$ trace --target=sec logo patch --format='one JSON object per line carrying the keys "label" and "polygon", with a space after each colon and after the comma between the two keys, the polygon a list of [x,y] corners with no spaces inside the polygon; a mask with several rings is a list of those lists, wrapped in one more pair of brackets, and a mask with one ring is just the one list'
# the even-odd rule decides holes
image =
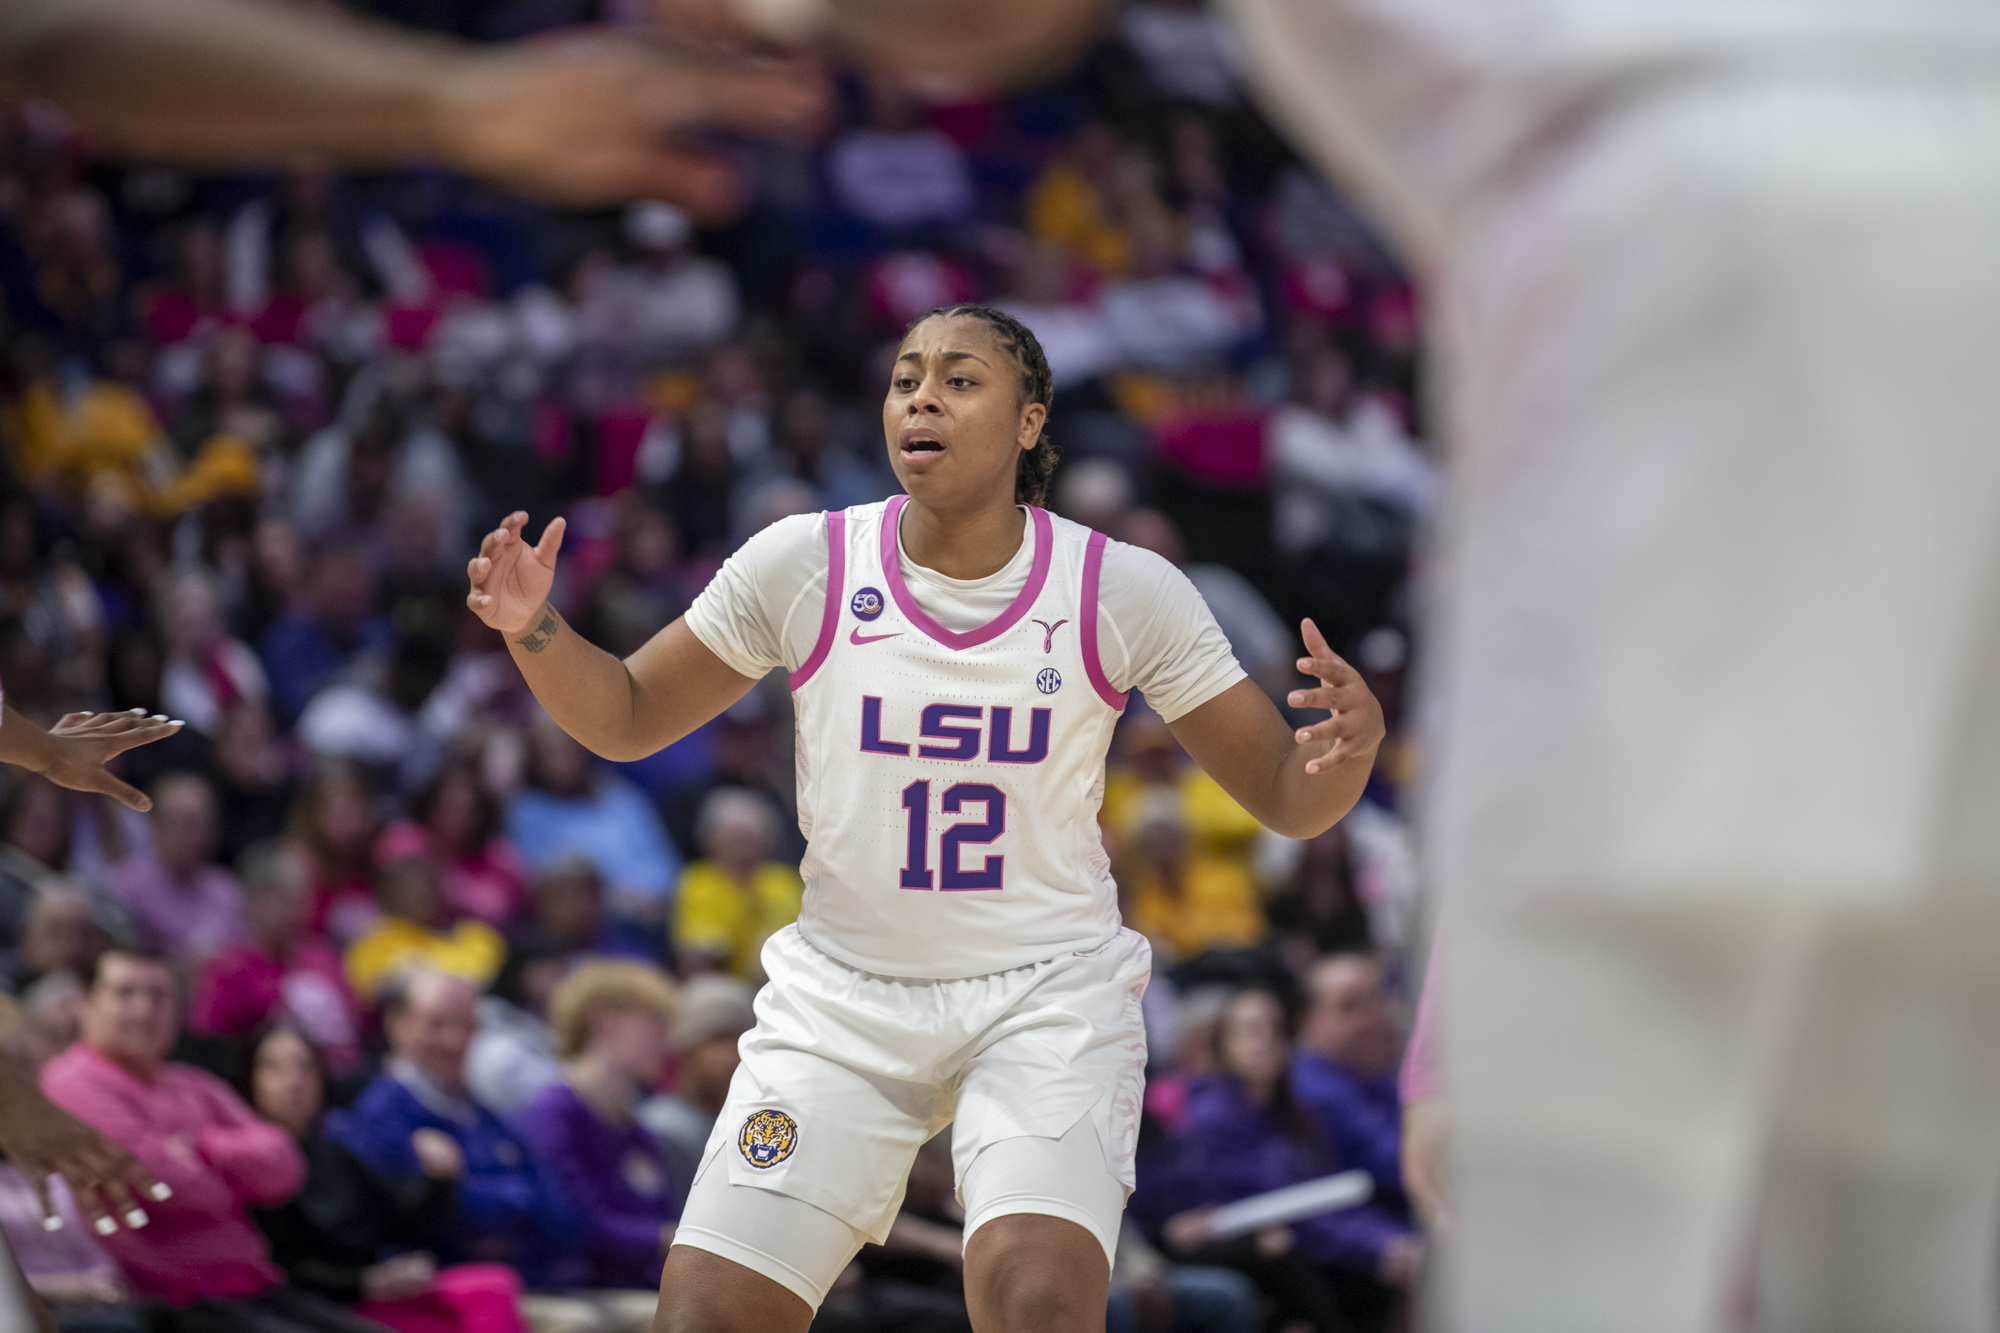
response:
{"label": "sec logo patch", "polygon": [[881,615],[885,607],[885,602],[881,591],[871,587],[864,587],[855,592],[850,601],[850,609],[856,617],[864,621],[873,621]]}
{"label": "sec logo patch", "polygon": [[1052,694],[1059,690],[1062,684],[1062,677],[1056,669],[1051,667],[1042,669],[1036,677],[1036,686],[1041,693]]}
{"label": "sec logo patch", "polygon": [[767,1169],[787,1159],[797,1146],[798,1132],[796,1123],[789,1115],[774,1109],[764,1109],[752,1113],[746,1120],[738,1136],[739,1151],[750,1165],[759,1169]]}

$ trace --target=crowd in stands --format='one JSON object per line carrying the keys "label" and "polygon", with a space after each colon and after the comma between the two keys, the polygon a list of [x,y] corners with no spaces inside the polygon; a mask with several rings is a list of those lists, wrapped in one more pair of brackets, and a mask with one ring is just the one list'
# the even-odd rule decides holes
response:
{"label": "crowd in stands", "polygon": [[[752,1019],[761,944],[801,910],[789,695],[777,676],[683,742],[637,763],[600,762],[538,710],[499,640],[463,607],[474,537],[516,508],[570,522],[554,599],[581,634],[622,655],[677,617],[740,542],[775,518],[894,494],[878,422],[887,362],[906,323],[939,303],[988,299],[1034,328],[1056,372],[1057,510],[1175,562],[1204,594],[1247,671],[1281,702],[1310,614],[1383,699],[1391,734],[1366,798],[1340,826],[1304,844],[1267,833],[1193,765],[1137,697],[1116,737],[1101,816],[1126,922],[1155,943],[1140,1174],[1112,1283],[1112,1330],[1373,1332],[1398,1319],[1425,1253],[1398,1179],[1396,1067],[1407,1009],[1415,877],[1401,797],[1415,765],[1404,722],[1414,540],[1440,490],[1416,385],[1419,326],[1410,284],[1361,219],[1250,110],[1222,33],[1194,0],[1136,0],[1088,57],[1036,88],[997,99],[851,75],[840,118],[817,143],[737,147],[754,199],[740,221],[708,231],[661,203],[590,215],[545,210],[431,170],[339,177],[305,166],[223,178],[101,156],[49,106],[19,105],[0,124],[0,667],[8,704],[45,724],[71,710],[137,709],[187,720],[183,734],[123,756],[119,772],[154,798],[146,816],[9,770],[0,789],[0,1045],[60,1103],[134,1151],[173,1191],[144,1225],[97,1238],[79,1221],[45,1232],[31,1181],[0,1165],[0,1225],[68,1333],[614,1333],[648,1328],[663,1257]],[[818,1316],[821,1330],[966,1330],[948,1132],[921,1154],[890,1243],[865,1250]],[[1210,1234],[1216,1204],[1348,1168],[1375,1179],[1368,1204],[1238,1238]],[[376,12],[485,39],[598,16],[595,4],[384,4]]]}

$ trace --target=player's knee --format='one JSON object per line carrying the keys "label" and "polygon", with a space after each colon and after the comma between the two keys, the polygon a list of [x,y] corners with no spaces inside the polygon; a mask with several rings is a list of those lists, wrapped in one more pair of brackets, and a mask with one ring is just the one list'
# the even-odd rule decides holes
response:
{"label": "player's knee", "polygon": [[997,1218],[974,1233],[974,1244],[968,1251],[968,1275],[977,1326],[983,1333],[1077,1333],[1103,1328],[1108,1287],[1108,1267],[1098,1242],[1085,1228],[1056,1218],[1022,1216]]}

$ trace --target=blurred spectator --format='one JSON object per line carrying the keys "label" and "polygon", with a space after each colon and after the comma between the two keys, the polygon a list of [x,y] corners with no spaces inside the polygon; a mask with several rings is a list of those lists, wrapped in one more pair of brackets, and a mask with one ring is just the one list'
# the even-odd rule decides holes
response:
{"label": "blurred spectator", "polygon": [[1358,895],[1346,820],[1298,846],[1300,854],[1295,871],[1272,892],[1265,908],[1276,937],[1277,948],[1288,966],[1302,974],[1321,953],[1366,950],[1371,941],[1370,922]]}
{"label": "blurred spectator", "polygon": [[[1204,772],[1188,762],[1166,724],[1155,714],[1134,709],[1120,728],[1114,762],[1108,769],[1101,819],[1117,840],[1133,836],[1143,813],[1163,807],[1162,796],[1173,797],[1196,854],[1229,860],[1254,881],[1252,847],[1262,827]],[[1151,807],[1143,804],[1148,797],[1155,798]]]}
{"label": "blurred spectator", "polygon": [[305,1185],[281,1206],[256,1209],[253,1216],[292,1285],[352,1308],[363,1316],[400,1333],[500,1333],[518,1326],[519,1277],[501,1264],[473,1264],[440,1270],[423,1244],[451,1221],[463,1162],[454,1144],[440,1136],[414,1144],[420,1170],[405,1177],[385,1178],[321,1130],[327,1081],[316,1046],[298,1030],[281,1026],[270,1029],[255,1045],[249,1082],[252,1106],[267,1120],[293,1137],[306,1163]]}
{"label": "blurred spectator", "polygon": [[1180,271],[1182,241],[1173,218],[1150,209],[1136,214],[1128,225],[1128,275],[1106,282],[1099,297],[1110,337],[1124,363],[1161,371],[1178,371],[1216,364],[1240,342],[1260,332],[1263,320],[1252,291],[1226,291],[1206,279]]}
{"label": "blurred spectator", "polygon": [[1292,1084],[1299,1101],[1317,1116],[1322,1138],[1346,1166],[1368,1170],[1375,1180],[1378,1202],[1393,1211],[1403,1195],[1400,1172],[1401,1116],[1397,1077],[1401,1053],[1400,1036],[1380,963],[1365,952],[1334,953],[1315,962],[1305,974],[1307,1001],[1291,1071]]}
{"label": "blurred spectator", "polygon": [[1092,304],[1076,298],[1076,285],[1066,255],[1047,244],[1023,243],[1010,268],[1007,295],[993,304],[1026,324],[1043,347],[1058,393],[1074,389],[1116,366],[1119,356],[1102,312]]}
{"label": "blurred spectator", "polygon": [[1186,962],[1212,949],[1245,948],[1259,943],[1267,931],[1253,881],[1239,864],[1192,848],[1177,797],[1170,791],[1156,790],[1141,799],[1133,841],[1118,863],[1124,922],[1153,941],[1164,962]]}
{"label": "blurred spectator", "polygon": [[261,1028],[275,1022],[293,1026],[309,1036],[335,1071],[350,1075],[362,1065],[362,1017],[345,980],[338,954],[321,938],[306,933],[311,903],[309,869],[299,849],[289,844],[269,840],[252,846],[240,861],[242,898],[249,931],[249,943],[210,958],[197,973],[187,1023],[193,1032],[246,1042]]}
{"label": "blurred spectator", "polygon": [[308,440],[299,453],[293,485],[292,514],[307,539],[336,538],[391,544],[394,534],[390,519],[396,500],[425,491],[439,497],[443,508],[433,532],[454,549],[461,543],[467,483],[450,441],[418,410],[417,391],[424,386],[421,367],[413,363],[386,362],[364,368],[350,384],[337,421]]}
{"label": "blurred spectator", "polygon": [[697,831],[705,857],[689,866],[681,878],[675,908],[674,945],[684,972],[725,969],[740,977],[762,980],[759,952],[771,934],[798,919],[804,889],[796,867],[771,860],[776,831],[776,815],[767,801],[754,793],[725,787],[712,793],[703,805]]}
{"label": "blurred spectator", "polygon": [[213,861],[217,847],[219,814],[213,790],[202,777],[180,772],[158,780],[150,794],[154,804],[148,818],[152,845],[150,852],[132,855],[112,870],[112,886],[141,938],[179,961],[191,962],[244,942],[246,931],[239,890],[233,874]]}
{"label": "blurred spectator", "polygon": [[31,897],[17,944],[0,946],[0,991],[19,996],[46,979],[63,973],[80,979],[111,938],[96,910],[89,889],[79,881],[54,876],[41,882]]}
{"label": "blurred spectator", "polygon": [[661,942],[656,931],[631,929],[608,915],[602,878],[593,860],[581,853],[571,853],[557,859],[533,876],[534,915],[522,938],[543,943],[569,956],[598,955],[657,959]]}
{"label": "blurred spectator", "polygon": [[313,898],[310,929],[345,946],[365,933],[382,913],[372,886],[373,853],[379,826],[377,798],[359,766],[337,759],[322,763],[301,791],[288,824],[287,838],[304,849],[311,863]]}
{"label": "blurred spectator", "polygon": [[376,855],[384,864],[411,853],[429,857],[442,873],[447,902],[454,913],[478,919],[504,932],[525,912],[529,902],[526,866],[518,851],[500,832],[500,805],[481,783],[477,769],[468,762],[448,764],[422,788],[411,805],[412,819],[394,825],[382,835]]}
{"label": "blurred spectator", "polygon": [[1162,556],[1184,572],[1215,616],[1239,663],[1266,692],[1281,700],[1297,677],[1296,662],[1303,646],[1246,578],[1224,565],[1210,562],[1187,563],[1185,544],[1173,521],[1156,509],[1140,508],[1123,515],[1115,534],[1120,540]]}
{"label": "blurred spectator", "polygon": [[443,635],[426,629],[396,635],[387,659],[357,663],[313,697],[297,720],[298,737],[315,755],[350,759],[383,774],[405,789],[418,785],[432,773],[450,739],[454,718],[432,704],[450,666],[451,644]]}
{"label": "blurred spectator", "polygon": [[164,710],[201,732],[214,735],[226,714],[242,703],[263,703],[270,691],[261,663],[249,646],[228,635],[220,593],[208,573],[194,568],[171,575],[159,599],[158,620],[166,654],[159,693]]}
{"label": "blurred spectator", "polygon": [[963,151],[944,133],[923,123],[921,105],[889,75],[867,80],[865,122],[837,138],[828,155],[828,173],[835,197],[846,212],[886,230],[959,220],[969,212],[973,201],[971,172]]}
{"label": "blurred spectator", "polygon": [[739,1040],[755,1023],[751,987],[741,979],[720,973],[695,977],[682,988],[672,1031],[672,1047],[678,1059],[678,1077],[672,1092],[648,1098],[637,1110],[637,1117],[660,1142],[672,1172],[672,1197],[685,1201],[715,1122],[725,1102],[733,1075],[740,1061]]}
{"label": "blurred spectator", "polygon": [[315,695],[362,652],[387,654],[390,632],[387,623],[374,617],[374,572],[367,551],[351,542],[335,539],[315,552],[302,605],[288,610],[267,629],[261,648],[280,722],[289,727]]}
{"label": "blurred spectator", "polygon": [[43,521],[25,492],[0,500],[0,620],[16,619],[23,634],[49,662],[63,700],[86,701],[100,686],[105,631],[99,597],[88,574],[74,559],[64,556],[48,557]]}
{"label": "blurred spectator", "polygon": [[201,359],[200,381],[169,416],[165,427],[182,457],[192,461],[215,436],[227,436],[247,447],[258,460],[279,459],[288,452],[287,424],[280,403],[263,371],[263,351],[254,332],[241,326],[225,326],[210,336]]}
{"label": "blurred spectator", "polygon": [[228,813],[220,828],[219,858],[232,864],[250,844],[283,834],[299,791],[275,731],[268,704],[261,700],[243,700],[223,713],[213,739],[214,783],[219,806]]}
{"label": "blurred spectator", "polygon": [[[701,812],[717,790],[738,789],[760,795],[775,808],[789,813],[775,827],[776,859],[796,863],[804,857],[805,839],[797,827],[791,789],[792,760],[789,748],[774,750],[773,728],[766,715],[767,703],[755,690],[713,722],[713,749],[707,771],[677,787],[664,802],[666,823],[680,853],[690,860],[703,854],[698,827]],[[784,760],[781,770],[774,762],[774,752]]]}
{"label": "blurred spectator", "polygon": [[680,862],[652,805],[632,783],[597,766],[587,750],[543,714],[531,724],[528,787],[516,795],[508,819],[508,833],[530,866],[538,870],[571,853],[590,857],[607,887],[612,912],[639,921],[664,924]]}
{"label": "blurred spectator", "polygon": [[378,923],[347,950],[345,972],[355,994],[372,1003],[388,979],[402,970],[422,968],[461,978],[481,988],[493,981],[505,959],[505,941],[489,924],[468,918],[453,924],[438,869],[427,857],[405,855],[384,867],[377,878],[377,897],[383,913]]}
{"label": "blurred spectator", "polygon": [[288,1134],[264,1123],[226,1085],[205,1072],[166,1060],[176,1035],[176,998],[172,971],[158,956],[114,950],[101,955],[88,981],[82,1040],[43,1069],[40,1084],[51,1099],[133,1153],[172,1191],[170,1198],[145,1202],[149,1225],[112,1231],[102,1241],[141,1295],[181,1307],[219,1333],[286,1333],[302,1328],[322,1333],[372,1333],[373,1326],[316,1295],[286,1285],[247,1209],[280,1203],[298,1189],[305,1177],[305,1164]]}
{"label": "blurred spectator", "polygon": [[1276,1305],[1279,1323],[1301,1320],[1321,1329],[1382,1330],[1401,1289],[1414,1280],[1422,1246],[1406,1222],[1370,1203],[1232,1240],[1210,1239],[1207,1208],[1328,1174],[1343,1164],[1320,1139],[1312,1114],[1297,1100],[1289,1079],[1286,1018],[1282,1002],[1268,991],[1252,989],[1235,995],[1217,1032],[1217,1074],[1192,1088],[1174,1176],[1178,1209],[1163,1226],[1169,1251],[1185,1261],[1219,1263],[1247,1273]]}
{"label": "blurred spectator", "polygon": [[1327,342],[1306,352],[1292,402],[1274,413],[1269,430],[1273,473],[1281,483],[1275,515],[1277,543],[1286,551],[1306,551],[1334,537],[1341,521],[1340,498],[1349,495],[1374,501],[1411,520],[1426,517],[1437,502],[1441,481],[1436,467],[1409,437],[1392,408],[1362,389],[1351,350]]}
{"label": "blurred spectator", "polygon": [[1129,228],[1132,213],[1157,205],[1144,181],[1143,168],[1126,154],[1115,130],[1095,120],[1080,127],[1066,150],[1046,166],[1025,200],[1025,221],[1031,236],[1107,276],[1124,275],[1132,262]]}
{"label": "blurred spectator", "polygon": [[515,1124],[543,1174],[567,1191],[577,1215],[585,1219],[587,1271],[583,1285],[600,1288],[655,1289],[683,1198],[672,1194],[673,1174],[658,1142],[634,1117],[641,1098],[657,1087],[668,1050],[668,1035],[678,1001],[672,984],[659,969],[634,962],[587,962],[559,985],[549,1005],[563,1075],[516,1116]]}
{"label": "blurred spectator", "polygon": [[467,1054],[464,1078],[476,1101],[504,1117],[512,1118],[544,1090],[561,1080],[561,1068],[556,1049],[556,1035],[546,1016],[556,988],[578,962],[578,955],[563,945],[546,937],[532,935],[511,941],[507,959],[490,993],[479,998],[477,1008],[478,1027]]}
{"label": "blurred spectator", "polygon": [[686,610],[690,600],[679,574],[679,535],[667,514],[640,501],[630,490],[618,496],[613,518],[613,562],[591,585],[572,617],[579,633],[615,656],[627,657]]}
{"label": "blurred spectator", "polygon": [[693,254],[694,225],[685,213],[664,203],[649,201],[627,206],[623,230],[633,253],[632,263],[594,266],[579,276],[574,328],[584,353],[629,358],[638,372],[684,361],[732,334],[741,312],[735,278],[724,264]]}
{"label": "blurred spectator", "polygon": [[883,461],[875,437],[865,428],[849,430],[836,403],[820,388],[805,385],[782,396],[775,410],[773,439],[776,462],[792,476],[811,485],[815,496],[814,509],[838,510],[883,499],[897,491],[897,483]]}
{"label": "blurred spectator", "polygon": [[19,942],[34,898],[40,887],[55,881],[70,862],[72,846],[72,808],[75,797],[37,775],[18,770],[11,771],[4,801],[0,801],[0,945]]}
{"label": "blurred spectator", "polygon": [[1177,1333],[1260,1333],[1262,1326],[1256,1285],[1241,1274],[1225,1267],[1173,1264],[1147,1241],[1129,1217],[1122,1225],[1115,1254],[1105,1333],[1140,1333],[1141,1329]]}
{"label": "blurred spectator", "polygon": [[385,996],[385,1027],[392,1059],[350,1110],[329,1118],[328,1132],[377,1173],[404,1182],[423,1171],[422,1153],[442,1150],[417,1145],[431,1140],[424,1130],[443,1136],[461,1161],[454,1223],[433,1237],[432,1249],[442,1261],[482,1260],[511,1263],[533,1293],[522,1300],[529,1323],[544,1333],[559,1329],[582,1333],[639,1333],[650,1326],[657,1299],[653,1292],[584,1292],[570,1297],[539,1293],[542,1288],[573,1288],[585,1270],[576,1246],[583,1219],[571,1212],[558,1186],[535,1167],[516,1135],[490,1110],[472,1100],[463,1080],[465,1057],[474,1032],[476,991],[466,981],[423,969],[408,975]]}

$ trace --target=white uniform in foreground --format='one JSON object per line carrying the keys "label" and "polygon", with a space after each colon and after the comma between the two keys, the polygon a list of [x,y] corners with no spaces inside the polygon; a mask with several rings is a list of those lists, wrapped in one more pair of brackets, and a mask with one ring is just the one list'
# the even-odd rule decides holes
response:
{"label": "white uniform in foreground", "polygon": [[986,580],[950,580],[908,562],[897,536],[901,497],[886,503],[785,520],[751,539],[689,610],[689,628],[733,669],[753,677],[786,666],[796,701],[800,825],[808,840],[801,920],[766,943],[757,1017],[675,1238],[763,1272],[815,1306],[863,1242],[887,1236],[917,1149],[949,1123],[967,1238],[987,1219],[1020,1212],[1064,1217],[1092,1231],[1110,1257],[1132,1176],[1146,1053],[1140,1009],[1151,957],[1145,939],[1119,927],[1115,890],[1096,824],[1112,727],[1135,687],[1172,721],[1244,677],[1193,586],[1165,561],[1033,508],[1025,511],[1020,553]]}
{"label": "white uniform in foreground", "polygon": [[2000,573],[2000,9],[1946,0],[1231,0],[1268,106],[1327,167],[1358,183],[1433,272],[1456,489],[1442,541],[1431,720],[1438,740],[1429,815],[1430,870],[1450,905],[1444,1035],[1458,1157],[1444,1324],[1469,1333],[1685,1333],[1730,1328],[1869,1333],[1995,1328],[2000,1172]]}

